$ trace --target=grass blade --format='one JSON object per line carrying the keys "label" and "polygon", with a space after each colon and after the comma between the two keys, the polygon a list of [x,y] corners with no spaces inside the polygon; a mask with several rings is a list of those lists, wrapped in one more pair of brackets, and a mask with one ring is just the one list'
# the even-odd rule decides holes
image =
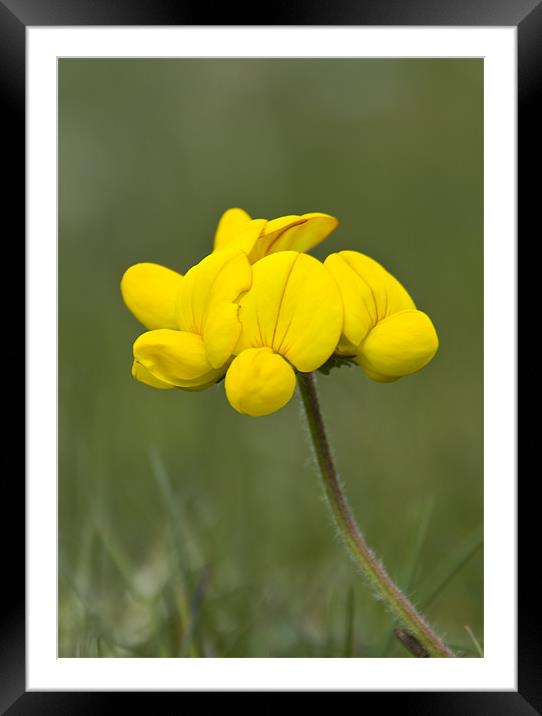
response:
{"label": "grass blade", "polygon": [[482,528],[478,528],[462,541],[452,553],[450,559],[441,569],[437,570],[433,577],[428,582],[429,586],[423,591],[418,603],[420,609],[426,609],[442,592],[445,588],[460,571],[478,551],[483,544],[483,532]]}
{"label": "grass blade", "polygon": [[[432,499],[424,506],[418,528],[416,531],[413,547],[410,553],[410,559],[407,560],[402,581],[407,595],[412,588],[418,571],[421,560],[421,554],[426,541],[434,509],[434,499]],[[393,629],[389,634],[383,652],[383,656],[387,657],[391,651],[396,639],[396,635]]]}
{"label": "grass blade", "polygon": [[190,604],[190,620],[182,641],[180,651],[180,657],[186,656],[193,645],[193,638],[195,630],[197,626],[205,594],[209,580],[209,570],[205,568],[198,582]]}
{"label": "grass blade", "polygon": [[344,656],[349,658],[354,657],[355,651],[355,609],[354,588],[351,586],[347,594],[345,613],[345,635],[343,654]]}
{"label": "grass blade", "polygon": [[466,625],[465,624],[465,629],[471,639],[471,640],[474,645],[476,651],[481,658],[485,657],[484,656],[483,650],[480,644],[476,638],[470,626]]}

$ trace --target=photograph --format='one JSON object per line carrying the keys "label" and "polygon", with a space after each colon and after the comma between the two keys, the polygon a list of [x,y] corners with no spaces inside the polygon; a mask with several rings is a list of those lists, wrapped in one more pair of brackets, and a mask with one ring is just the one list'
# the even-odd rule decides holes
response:
{"label": "photograph", "polygon": [[58,658],[80,658],[349,658],[353,659],[484,658],[484,57],[212,57],[59,57],[58,62]]}

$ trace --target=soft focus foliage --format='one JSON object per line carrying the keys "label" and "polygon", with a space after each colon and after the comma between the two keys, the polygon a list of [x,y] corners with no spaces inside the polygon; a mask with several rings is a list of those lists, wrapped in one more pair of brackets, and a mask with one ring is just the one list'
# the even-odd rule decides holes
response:
{"label": "soft focus foliage", "polygon": [[338,463],[354,510],[370,542],[394,576],[452,644],[469,656],[475,653],[464,624],[483,642],[482,524],[483,212],[483,60],[82,60],[59,60],[60,480],[60,656],[408,656],[390,637],[391,620],[360,582],[328,522],[295,399],[271,417],[252,420],[230,409],[221,384],[199,393],[146,389],[130,377],[131,346],[142,327],[127,314],[117,288],[126,267],[151,261],[182,274],[208,253],[223,208],[242,205],[253,217],[280,217],[317,208],[339,218],[342,224],[312,251],[319,258],[348,249],[371,256],[397,277],[438,329],[441,349],[424,371],[386,386],[366,379],[358,368],[341,368],[318,380]]}

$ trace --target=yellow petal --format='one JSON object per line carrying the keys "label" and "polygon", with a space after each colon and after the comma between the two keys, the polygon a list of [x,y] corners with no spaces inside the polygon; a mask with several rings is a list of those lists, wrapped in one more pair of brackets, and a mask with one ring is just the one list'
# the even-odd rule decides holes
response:
{"label": "yellow petal", "polygon": [[222,216],[219,222],[215,235],[213,251],[228,250],[239,250],[243,251],[248,255],[252,250],[268,222],[264,219],[251,219],[250,215],[242,209],[238,208],[233,208],[226,211]]}
{"label": "yellow petal", "polygon": [[383,381],[389,381],[418,371],[431,361],[438,349],[438,339],[436,331],[429,317],[420,310],[407,310],[395,314],[381,321],[371,330],[359,349],[357,362],[372,379]]}
{"label": "yellow petal", "polygon": [[121,290],[122,296],[128,308],[143,325],[149,329],[164,328],[177,329],[176,312],[177,296],[183,282],[183,278],[180,274],[161,265],[150,263],[140,263],[129,268],[124,274],[121,280]]}
{"label": "yellow petal", "polygon": [[377,321],[377,313],[373,294],[370,288],[355,272],[339,253],[335,253],[328,256],[325,260],[324,264],[333,275],[339,288],[342,298],[344,310],[344,321],[342,333],[347,340],[342,340],[340,345],[342,354],[349,354],[349,345],[354,347],[351,354],[356,354],[355,347],[359,345],[368,333],[370,329]]}
{"label": "yellow petal", "polygon": [[295,390],[296,382],[295,374],[290,364],[279,355],[268,348],[252,349],[244,350],[235,358],[230,366],[226,375],[225,384],[226,395],[231,405],[240,413],[252,416],[261,416],[270,414],[282,408],[291,398]]}
{"label": "yellow petal", "polygon": [[252,264],[267,255],[281,251],[292,250],[300,252],[306,252],[324,240],[338,225],[338,219],[328,214],[314,212],[299,216],[295,215],[281,217],[268,222],[249,255]]}
{"label": "yellow petal", "polygon": [[216,304],[210,309],[205,322],[203,334],[204,343],[208,360],[213,367],[219,368],[227,362],[233,353],[236,344],[240,336],[241,326],[238,316],[239,308],[237,304],[224,302]]}
{"label": "yellow petal", "polygon": [[134,379],[151,387],[161,389],[172,389],[175,387],[173,384],[160,380],[147,370],[142,364],[135,360],[134,361],[132,367],[132,375]]}
{"label": "yellow petal", "polygon": [[224,375],[226,369],[218,370],[214,369],[208,361],[204,345],[200,336],[192,333],[165,329],[160,329],[142,334],[135,342],[133,349],[135,361],[140,364],[157,380],[184,388],[202,388],[211,385]]}
{"label": "yellow petal", "polygon": [[219,221],[215,235],[214,242],[214,250],[222,250],[230,247],[231,243],[237,236],[240,232],[246,229],[251,220],[250,215],[242,209],[238,208],[231,208],[224,212]]}
{"label": "yellow petal", "polygon": [[273,347],[273,340],[281,304],[287,282],[298,254],[293,252],[284,252],[261,260],[252,267],[252,287],[240,300],[239,318],[242,326],[242,331],[239,344],[234,348],[236,353],[251,347]]}
{"label": "yellow petal", "polygon": [[400,377],[393,377],[384,375],[373,370],[371,366],[358,355],[357,362],[362,368],[365,374],[371,379],[376,382],[385,383],[389,383],[394,382],[400,379]]}
{"label": "yellow petal", "polygon": [[183,330],[200,335],[204,343],[210,365],[218,369],[229,359],[240,334],[240,326],[237,302],[240,295],[251,286],[252,272],[246,254],[241,251],[217,251],[205,258],[185,275],[182,288],[178,295],[177,312],[178,325]]}
{"label": "yellow petal", "polygon": [[253,219],[233,237],[229,241],[225,249],[242,251],[250,257],[262,234],[268,222],[264,219]]}
{"label": "yellow petal", "polygon": [[342,335],[335,350],[336,354],[343,357],[354,357],[357,353],[357,346],[353,344],[343,335]]}
{"label": "yellow petal", "polygon": [[253,266],[253,280],[251,289],[241,298],[239,316],[242,326],[241,337],[235,349],[235,353],[251,347],[267,347],[284,356],[299,370],[307,372],[317,369],[331,356],[338,342],[343,322],[341,298],[334,279],[321,262],[308,255],[291,251],[284,251],[264,258]]}
{"label": "yellow petal", "polygon": [[214,241],[214,250],[237,249],[244,251],[249,256],[250,262],[254,263],[267,255],[280,251],[291,250],[306,252],[324,240],[338,225],[338,220],[329,214],[314,212],[298,215],[288,215],[268,221],[264,219],[253,219],[242,209],[234,208],[226,211],[220,219]]}
{"label": "yellow petal", "polygon": [[370,329],[380,321],[400,311],[411,309],[415,309],[415,304],[403,286],[379,263],[367,256],[355,251],[344,251],[328,256],[324,263],[334,276],[341,292],[344,308],[344,318],[343,335],[354,345],[358,345],[367,335]]}

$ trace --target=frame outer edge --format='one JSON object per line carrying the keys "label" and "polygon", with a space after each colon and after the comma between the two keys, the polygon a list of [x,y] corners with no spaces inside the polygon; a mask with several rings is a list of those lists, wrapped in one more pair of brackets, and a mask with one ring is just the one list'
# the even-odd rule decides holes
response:
{"label": "frame outer edge", "polygon": [[[542,2],[518,25],[518,238],[522,230],[524,246],[528,247],[530,241],[536,242],[540,232],[540,177],[542,161],[541,139],[542,119],[541,101],[542,93]],[[540,542],[540,502],[536,495],[538,480],[526,475],[518,490],[518,509],[522,517],[518,521],[518,688],[520,693],[538,712],[542,714],[542,629],[540,617],[540,595],[542,591],[542,581],[540,569],[535,564],[539,557],[537,546]]]}

